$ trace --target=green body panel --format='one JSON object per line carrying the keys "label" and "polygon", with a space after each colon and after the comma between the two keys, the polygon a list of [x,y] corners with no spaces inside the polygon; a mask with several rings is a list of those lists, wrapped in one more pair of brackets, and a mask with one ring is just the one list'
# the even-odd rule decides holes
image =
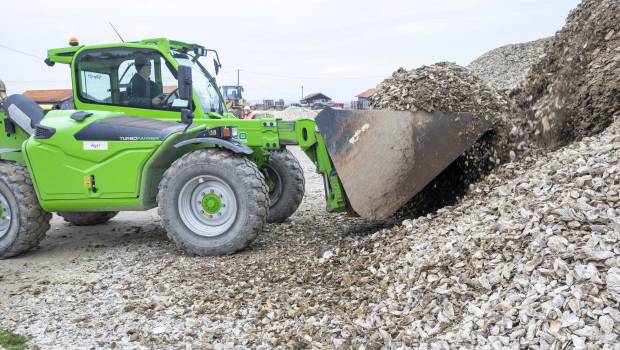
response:
{"label": "green body panel", "polygon": [[[98,150],[86,149],[86,144],[92,141],[77,141],[74,135],[83,128],[98,120],[120,116],[119,113],[93,111],[93,115],[80,123],[69,118],[74,111],[50,111],[40,124],[56,129],[56,133],[50,139],[39,139],[32,137],[23,143],[23,154],[29,169],[41,206],[49,211],[92,210],[135,210],[146,209],[154,206],[154,196],[144,196],[154,190],[141,186],[144,181],[158,183],[163,171],[156,172],[152,169],[146,169],[146,164],[166,148],[174,148],[171,142],[191,137],[204,128],[199,126],[192,128],[185,135],[178,132],[161,141],[102,141],[106,148]],[[171,159],[166,162],[165,167],[170,166]],[[150,179],[154,176],[159,178]]]}
{"label": "green body panel", "polygon": [[[30,170],[39,190],[39,196],[44,201],[59,199],[118,198],[130,198],[138,196],[139,175],[146,160],[161,141],[106,141],[107,150],[84,150],[84,142],[76,140],[74,135],[84,127],[97,120],[115,116],[119,113],[103,113],[99,112],[82,122],[76,122],[70,118],[72,111],[50,111],[43,120],[41,124],[56,129],[57,133],[51,139],[39,139],[31,138],[24,144],[24,153],[28,161]],[[84,176],[94,176],[96,180],[96,186],[100,189],[95,192],[85,189],[84,182]]]}
{"label": "green body panel", "polygon": [[[178,142],[196,137],[198,133],[208,128],[223,126],[236,127],[238,132],[235,140],[250,147],[253,152],[247,156],[261,168],[267,166],[269,150],[277,150],[290,145],[299,145],[315,164],[318,171],[325,179],[327,210],[340,211],[345,209],[345,194],[322,137],[318,132],[314,120],[281,121],[271,118],[250,120],[238,119],[232,114],[225,111],[221,114],[203,111],[197,95],[193,95],[193,125],[186,133],[178,132],[171,134],[165,140],[149,141],[106,141],[107,149],[99,150],[87,149],[83,141],[76,140],[74,135],[89,124],[99,120],[123,115],[179,122],[181,118],[181,112],[131,107],[86,103],[80,100],[77,94],[75,59],[82,51],[106,48],[135,48],[156,50],[177,70],[178,64],[171,54],[171,49],[187,52],[201,46],[161,38],[105,45],[79,46],[48,50],[48,62],[67,64],[71,66],[75,104],[77,110],[94,112],[92,116],[78,123],[69,117],[76,111],[49,111],[40,124],[55,129],[55,134],[48,139],[38,139],[19,130],[12,134],[0,133],[0,148],[13,148],[21,151],[0,153],[0,158],[24,163],[28,166],[41,206],[47,211],[82,211],[145,210],[156,206],[157,188],[164,173],[176,159],[191,151],[216,146],[211,144],[192,144],[179,148],[173,147]],[[207,199],[203,205],[214,211],[217,204]],[[0,114],[0,121],[4,121],[4,115]],[[211,78],[204,69],[205,75]]]}

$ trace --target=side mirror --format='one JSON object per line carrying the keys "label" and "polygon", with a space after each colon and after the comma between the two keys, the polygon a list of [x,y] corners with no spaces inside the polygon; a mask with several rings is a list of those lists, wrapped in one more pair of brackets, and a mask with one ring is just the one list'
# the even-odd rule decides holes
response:
{"label": "side mirror", "polygon": [[178,72],[178,95],[180,99],[187,100],[191,105],[192,95],[192,71],[190,66],[179,65]]}
{"label": "side mirror", "polygon": [[220,67],[221,69],[221,64],[215,59],[213,59],[214,67],[216,76],[217,75],[219,74]]}
{"label": "side mirror", "polygon": [[177,91],[179,99],[187,101],[187,108],[181,109],[181,123],[186,124],[186,126],[183,132],[184,134],[191,125],[193,120],[192,107],[192,71],[190,66],[179,65],[178,72],[178,91]]}

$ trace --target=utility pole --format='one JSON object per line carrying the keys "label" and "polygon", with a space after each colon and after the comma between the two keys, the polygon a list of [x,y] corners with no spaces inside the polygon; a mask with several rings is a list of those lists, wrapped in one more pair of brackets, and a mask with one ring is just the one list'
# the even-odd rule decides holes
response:
{"label": "utility pole", "polygon": [[304,97],[304,88],[302,84],[301,89],[301,99],[305,98]]}

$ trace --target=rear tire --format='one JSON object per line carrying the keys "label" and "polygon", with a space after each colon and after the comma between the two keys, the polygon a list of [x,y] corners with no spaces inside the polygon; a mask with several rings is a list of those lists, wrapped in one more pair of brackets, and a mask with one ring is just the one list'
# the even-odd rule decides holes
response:
{"label": "rear tire", "polygon": [[305,188],[305,182],[303,170],[295,156],[289,150],[286,149],[269,153],[269,161],[264,171],[266,180],[269,185],[270,206],[267,221],[269,223],[281,223],[295,213],[303,199]]}
{"label": "rear tire", "polygon": [[189,253],[199,255],[222,255],[231,254],[248,246],[262,230],[266,219],[269,206],[268,190],[263,176],[254,163],[244,157],[220,149],[207,149],[191,152],[176,160],[165,173],[159,186],[157,200],[163,225],[169,237],[181,249]]}
{"label": "rear tire", "polygon": [[23,166],[11,163],[0,163],[0,259],[16,256],[34,248],[43,240],[50,226],[51,213],[43,210],[40,206],[27,169]]}
{"label": "rear tire", "polygon": [[71,223],[77,226],[86,226],[102,224],[107,222],[119,213],[116,211],[107,211],[105,212],[58,212],[59,216],[63,217],[64,221]]}

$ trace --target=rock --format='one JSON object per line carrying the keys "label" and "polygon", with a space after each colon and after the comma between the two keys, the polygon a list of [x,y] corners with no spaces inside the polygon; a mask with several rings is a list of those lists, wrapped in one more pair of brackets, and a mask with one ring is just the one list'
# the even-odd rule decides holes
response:
{"label": "rock", "polygon": [[547,245],[550,249],[556,253],[562,253],[566,251],[569,242],[566,238],[559,236],[551,236],[547,241]]}
{"label": "rock", "polygon": [[167,332],[167,328],[165,326],[161,325],[160,325],[158,326],[157,326],[152,329],[152,333],[158,335],[158,334],[162,334]]}
{"label": "rock", "polygon": [[601,330],[604,334],[610,334],[613,332],[614,324],[614,320],[609,316],[607,315],[603,315],[599,317],[598,322],[599,326]]}
{"label": "rock", "polygon": [[608,270],[606,277],[606,281],[607,289],[612,292],[620,294],[620,268],[614,267]]}

